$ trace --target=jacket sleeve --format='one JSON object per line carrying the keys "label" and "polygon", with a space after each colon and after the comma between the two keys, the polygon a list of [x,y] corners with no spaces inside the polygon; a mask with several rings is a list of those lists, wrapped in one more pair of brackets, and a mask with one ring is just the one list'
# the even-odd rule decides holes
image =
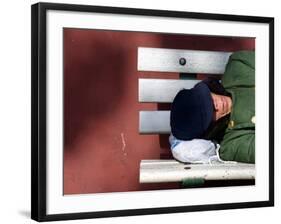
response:
{"label": "jacket sleeve", "polygon": [[253,51],[238,51],[240,52],[236,52],[231,55],[227,64],[226,67],[224,74],[222,77],[222,84],[226,89],[233,88],[241,86],[246,87],[254,87],[255,85],[255,52]]}
{"label": "jacket sleeve", "polygon": [[228,130],[225,135],[221,143],[220,151],[220,155],[221,159],[228,161],[235,161],[249,163],[255,163],[255,130],[249,129],[245,129],[247,130]]}

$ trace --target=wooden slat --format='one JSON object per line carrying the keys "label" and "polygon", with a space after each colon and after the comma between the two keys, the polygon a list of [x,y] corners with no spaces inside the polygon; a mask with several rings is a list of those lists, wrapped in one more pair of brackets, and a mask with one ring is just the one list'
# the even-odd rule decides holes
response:
{"label": "wooden slat", "polygon": [[188,89],[192,88],[195,84],[199,82],[201,80],[188,80],[166,79],[139,79],[139,102],[154,102],[165,103],[172,102],[175,96],[179,90],[184,89],[182,88]]}
{"label": "wooden slat", "polygon": [[[156,48],[152,48],[138,47],[138,71],[144,71],[167,72],[192,73],[222,74],[224,73],[227,62],[231,52],[204,51],[194,50],[182,50],[172,49]],[[179,60],[183,57],[186,61],[186,65],[180,65]]]}
{"label": "wooden slat", "polygon": [[142,160],[140,166],[140,174],[139,179],[140,183],[149,183],[172,182],[179,182],[185,179],[193,179],[202,178],[206,180],[224,180],[247,179],[255,179],[255,164],[239,163],[224,163],[210,164],[187,164],[180,163],[174,160]]}
{"label": "wooden slat", "polygon": [[139,119],[140,117],[139,124],[139,133],[144,134],[167,134],[171,132],[170,125],[170,111],[140,111],[139,114]]}

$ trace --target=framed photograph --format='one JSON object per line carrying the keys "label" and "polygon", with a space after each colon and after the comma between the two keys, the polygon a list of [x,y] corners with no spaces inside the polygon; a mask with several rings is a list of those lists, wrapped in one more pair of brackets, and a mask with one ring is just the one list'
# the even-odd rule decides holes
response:
{"label": "framed photograph", "polygon": [[257,207],[274,206],[274,18],[175,11],[45,3],[32,4],[32,202],[31,215],[34,220],[45,221],[153,214]]}

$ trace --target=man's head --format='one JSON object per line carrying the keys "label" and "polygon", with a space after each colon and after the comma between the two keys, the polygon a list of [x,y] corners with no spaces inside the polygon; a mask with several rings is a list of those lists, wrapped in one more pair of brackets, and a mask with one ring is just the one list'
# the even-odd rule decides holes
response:
{"label": "man's head", "polygon": [[200,82],[191,89],[184,89],[178,92],[172,104],[170,120],[171,130],[173,135],[177,138],[183,140],[190,140],[196,138],[200,138],[206,131],[210,125],[212,121],[215,121],[229,113],[232,105],[230,97],[215,94],[210,92],[209,88],[204,82]]}
{"label": "man's head", "polygon": [[225,96],[212,93],[211,94],[211,95],[213,102],[214,107],[213,120],[216,121],[223,117],[231,112],[232,104],[232,100],[229,96]]}

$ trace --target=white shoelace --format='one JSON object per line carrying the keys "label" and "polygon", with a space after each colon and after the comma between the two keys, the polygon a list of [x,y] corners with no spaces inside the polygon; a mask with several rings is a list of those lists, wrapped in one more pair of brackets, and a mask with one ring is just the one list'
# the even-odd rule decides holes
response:
{"label": "white shoelace", "polygon": [[216,146],[216,155],[210,157],[209,160],[209,164],[211,165],[215,164],[211,161],[216,161],[220,163],[229,164],[235,164],[238,162],[234,161],[225,161],[221,159],[219,153],[220,145],[218,144],[216,144],[217,148]]}

